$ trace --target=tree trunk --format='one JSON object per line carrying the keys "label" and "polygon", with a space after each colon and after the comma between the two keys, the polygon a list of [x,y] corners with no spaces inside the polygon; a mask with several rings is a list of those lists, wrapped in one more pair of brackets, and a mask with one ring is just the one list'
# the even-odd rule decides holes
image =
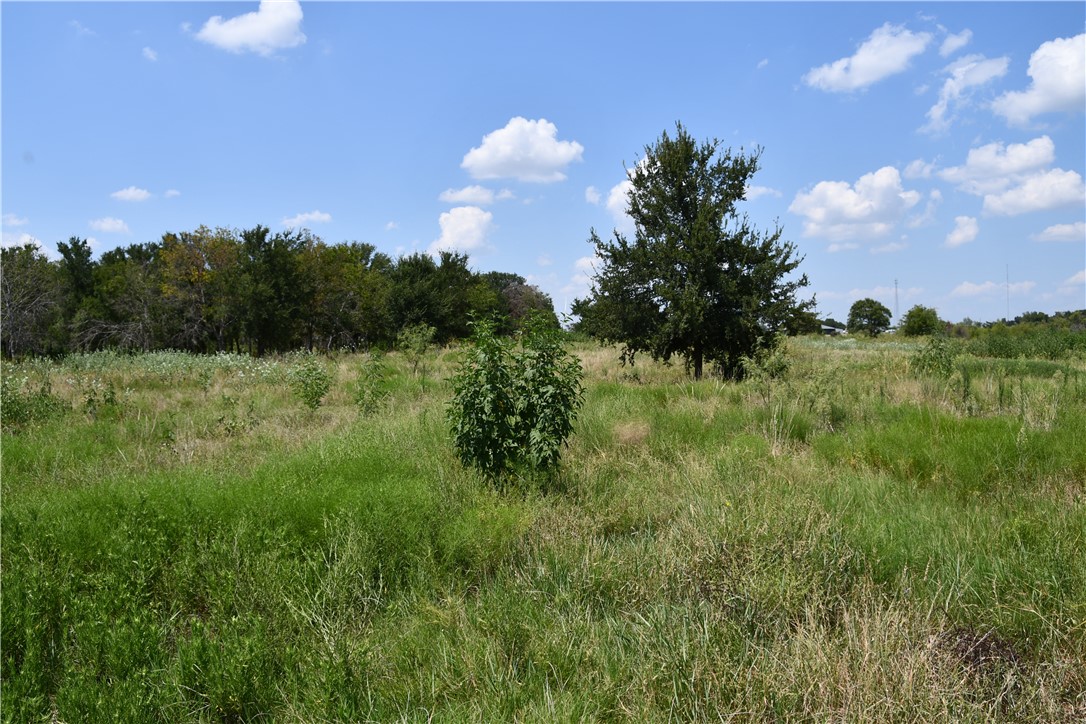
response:
{"label": "tree trunk", "polygon": [[693,352],[693,356],[694,376],[695,380],[701,380],[703,373],[703,353],[700,348],[696,348]]}

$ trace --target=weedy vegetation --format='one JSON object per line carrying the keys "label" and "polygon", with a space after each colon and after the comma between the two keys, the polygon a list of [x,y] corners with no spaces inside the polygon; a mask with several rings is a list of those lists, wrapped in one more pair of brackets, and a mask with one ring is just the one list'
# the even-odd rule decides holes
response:
{"label": "weedy vegetation", "polygon": [[572,432],[578,409],[583,400],[582,370],[579,361],[563,348],[560,330],[549,325],[546,319],[537,316],[528,319],[517,341],[497,337],[494,322],[479,320],[474,322],[470,349],[452,379],[453,399],[447,412],[457,455],[464,464],[475,468],[501,487],[512,478],[538,473],[552,476],[556,473],[563,448]]}
{"label": "weedy vegetation", "polygon": [[[618,364],[618,349],[577,342],[568,358],[555,336],[515,345],[477,329],[474,345],[328,357],[97,353],[2,364],[0,716],[6,721],[826,721],[1083,721],[1086,711],[1086,359],[1078,342],[1036,354],[995,355],[956,340],[792,338],[771,355],[745,360],[741,383],[707,373],[695,383],[678,366]],[[523,465],[546,468],[548,485],[530,485],[525,474],[497,485],[484,464],[490,444]],[[524,415],[485,416],[499,405]]]}

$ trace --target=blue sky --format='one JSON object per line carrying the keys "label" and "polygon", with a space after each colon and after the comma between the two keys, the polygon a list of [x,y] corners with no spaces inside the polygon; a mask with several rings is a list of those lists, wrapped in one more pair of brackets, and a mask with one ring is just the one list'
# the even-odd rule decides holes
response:
{"label": "blue sky", "polygon": [[49,253],[70,236],[89,237],[96,252],[198,227],[305,226],[328,242],[364,241],[391,255],[451,248],[469,253],[474,269],[518,272],[550,294],[560,309],[586,293],[592,259],[588,230],[630,229],[623,211],[625,171],[661,133],[681,121],[697,139],[716,137],[733,148],[763,146],[762,165],[741,208],[763,229],[778,223],[799,249],[821,313],[843,321],[853,300],[871,295],[902,314],[915,303],[936,307],[945,319],[993,320],[1031,310],[1048,312],[1086,307],[1086,4],[1070,3],[592,3],[314,3],[266,0],[242,3],[2,3],[2,201],[4,246],[35,239]]}

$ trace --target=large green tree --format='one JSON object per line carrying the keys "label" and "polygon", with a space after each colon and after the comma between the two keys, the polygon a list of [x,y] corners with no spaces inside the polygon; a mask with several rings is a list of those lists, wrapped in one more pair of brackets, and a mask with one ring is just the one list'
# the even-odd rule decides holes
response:
{"label": "large green tree", "polygon": [[302,250],[317,241],[307,230],[282,232],[271,235],[268,227],[259,226],[241,232],[242,246],[240,283],[244,308],[242,316],[243,327],[258,356],[270,351],[281,352],[299,346],[303,315],[308,313],[308,304],[312,300],[314,280],[305,275],[301,262]]}
{"label": "large green tree", "polygon": [[854,334],[858,333],[865,334],[875,337],[889,329],[891,318],[891,312],[886,306],[876,300],[869,298],[865,298],[855,301],[850,309],[847,322],[847,328],[850,333]]}
{"label": "large green tree", "polygon": [[936,309],[920,305],[916,305],[908,310],[899,325],[898,331],[905,336],[912,336],[933,335],[942,331],[946,323],[939,319]]}
{"label": "large green tree", "polygon": [[791,243],[782,241],[782,228],[758,231],[737,208],[759,166],[760,151],[735,153],[717,140],[697,143],[680,123],[673,138],[665,131],[653,145],[645,147],[645,157],[629,171],[628,213],[635,225],[632,240],[615,230],[612,241],[603,241],[593,229],[590,239],[598,258],[591,299],[577,301],[573,310],[587,318],[582,328],[604,340],[624,344],[623,359],[630,362],[639,351],[666,361],[676,354],[683,357],[696,378],[701,378],[705,362],[715,362],[726,376],[737,377],[742,374],[741,358],[772,347],[791,320],[813,308],[814,300],[797,300],[797,293],[809,283],[805,275],[792,275],[802,260]]}

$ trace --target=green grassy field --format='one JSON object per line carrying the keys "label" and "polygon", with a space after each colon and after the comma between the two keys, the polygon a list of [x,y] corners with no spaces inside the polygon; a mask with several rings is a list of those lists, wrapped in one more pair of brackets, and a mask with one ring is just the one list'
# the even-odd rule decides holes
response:
{"label": "green grassy field", "polygon": [[456,350],[434,352],[414,375],[406,362],[390,354],[376,409],[357,404],[363,357],[346,355],[324,362],[334,378],[330,394],[312,411],[291,391],[289,371],[300,358],[86,355],[58,363],[4,364],[2,463],[2,716],[4,721],[657,721],[686,720],[827,721],[1082,721],[1086,712],[1086,362],[957,357],[948,376],[917,373],[916,344],[803,338],[789,341],[790,371],[780,380],[690,382],[680,369],[645,363],[621,368],[615,350],[579,345],[589,390],[559,476],[497,491],[456,461],[444,417]]}

